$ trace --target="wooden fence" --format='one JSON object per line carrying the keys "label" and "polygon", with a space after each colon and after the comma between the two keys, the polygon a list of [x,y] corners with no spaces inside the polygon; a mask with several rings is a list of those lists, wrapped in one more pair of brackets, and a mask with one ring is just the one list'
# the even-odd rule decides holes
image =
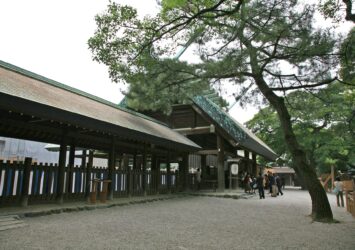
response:
{"label": "wooden fence", "polygon": [[[141,170],[123,170],[115,169],[113,172],[112,184],[114,197],[122,197],[158,194],[159,193],[178,192],[178,176],[177,172],[168,173],[163,171],[148,171],[145,173]],[[28,185],[28,204],[47,203],[55,202],[58,186],[58,164],[53,164],[34,163],[30,165]],[[86,180],[100,179],[105,180],[108,176],[108,169],[99,167],[86,168],[79,166],[65,168],[64,193],[64,200],[85,200],[88,191],[92,192],[92,181],[86,182]],[[0,161],[0,206],[9,205],[15,205],[20,203],[26,181],[24,177],[25,175],[25,166],[24,162],[20,162]],[[103,184],[99,183],[98,188],[98,192],[102,191]],[[145,189],[143,180],[145,180]],[[86,178],[88,174],[90,178]]]}

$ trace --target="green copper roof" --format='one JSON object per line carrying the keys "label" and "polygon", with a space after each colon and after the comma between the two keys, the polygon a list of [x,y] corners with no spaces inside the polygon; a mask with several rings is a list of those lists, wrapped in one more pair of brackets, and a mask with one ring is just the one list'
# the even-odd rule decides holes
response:
{"label": "green copper roof", "polygon": [[196,104],[206,113],[225,130],[232,137],[237,141],[243,141],[247,138],[247,134],[238,126],[234,120],[230,119],[230,116],[226,113],[218,106],[213,102],[207,98],[203,96],[195,96],[193,99],[194,103]]}
{"label": "green copper roof", "polygon": [[121,108],[129,109],[127,104],[127,100],[126,96],[124,97],[123,98],[119,103],[118,106]]}
{"label": "green copper roof", "polygon": [[4,68],[23,75],[32,78],[59,88],[64,89],[71,92],[88,98],[101,103],[121,110],[136,116],[155,122],[163,125],[166,126],[166,124],[162,122],[132,110],[127,108],[126,106],[122,106],[118,104],[113,103],[99,97],[90,94],[80,90],[56,81],[40,75],[24,69],[11,64],[0,60],[0,66]]}
{"label": "green copper roof", "polygon": [[269,159],[274,160],[278,157],[273,150],[268,147],[265,143],[258,138],[250,131],[231,117],[229,114],[224,111],[216,104],[208,98],[204,96],[196,96],[193,98],[193,102],[224,130],[241,146],[246,148],[259,154]]}

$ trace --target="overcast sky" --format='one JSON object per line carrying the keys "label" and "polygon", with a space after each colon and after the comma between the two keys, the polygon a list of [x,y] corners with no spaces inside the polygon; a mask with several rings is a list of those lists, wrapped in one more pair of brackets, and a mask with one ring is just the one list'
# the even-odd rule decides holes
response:
{"label": "overcast sky", "polygon": [[[93,61],[91,53],[88,48],[87,41],[94,33],[96,26],[94,19],[95,15],[104,11],[109,1],[107,0],[0,0],[0,60],[7,62],[84,91],[116,103],[123,99],[119,89],[125,86],[112,83],[109,78],[106,67]],[[144,15],[157,12],[156,0],[119,0],[118,2],[132,5],[137,8],[140,14]],[[241,109],[237,104],[230,112],[235,119],[242,123],[250,119],[257,112],[255,108],[250,107],[246,110]]]}

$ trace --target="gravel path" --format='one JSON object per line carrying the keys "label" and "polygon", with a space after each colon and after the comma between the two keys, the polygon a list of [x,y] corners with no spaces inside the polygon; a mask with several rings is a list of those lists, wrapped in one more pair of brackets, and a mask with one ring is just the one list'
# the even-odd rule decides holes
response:
{"label": "gravel path", "polygon": [[[268,197],[264,200],[260,200],[256,197],[246,200],[191,196],[170,200],[90,211],[67,213],[25,219],[27,227],[0,232],[0,249],[168,249],[316,249],[355,249],[355,220],[342,208],[333,207],[334,216],[341,223],[331,224],[326,224],[314,222],[306,215],[310,213],[310,199],[308,193],[303,191],[286,191],[284,196],[275,198]],[[335,204],[335,195],[329,195],[330,203]]]}

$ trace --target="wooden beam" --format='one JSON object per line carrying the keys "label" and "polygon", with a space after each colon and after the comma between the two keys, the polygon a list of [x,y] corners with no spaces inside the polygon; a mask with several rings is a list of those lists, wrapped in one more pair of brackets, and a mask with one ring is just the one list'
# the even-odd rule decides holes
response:
{"label": "wooden beam", "polygon": [[180,128],[174,129],[175,131],[180,133],[184,135],[204,134],[215,133],[215,127],[212,123],[210,126],[197,127],[191,128],[192,127],[186,128]]}
{"label": "wooden beam", "polygon": [[[218,155],[218,149],[213,149],[215,150],[202,150],[195,153],[195,154],[202,155]],[[230,157],[235,157],[235,153],[230,152],[228,151],[224,151],[224,154],[227,155],[232,156]]]}

